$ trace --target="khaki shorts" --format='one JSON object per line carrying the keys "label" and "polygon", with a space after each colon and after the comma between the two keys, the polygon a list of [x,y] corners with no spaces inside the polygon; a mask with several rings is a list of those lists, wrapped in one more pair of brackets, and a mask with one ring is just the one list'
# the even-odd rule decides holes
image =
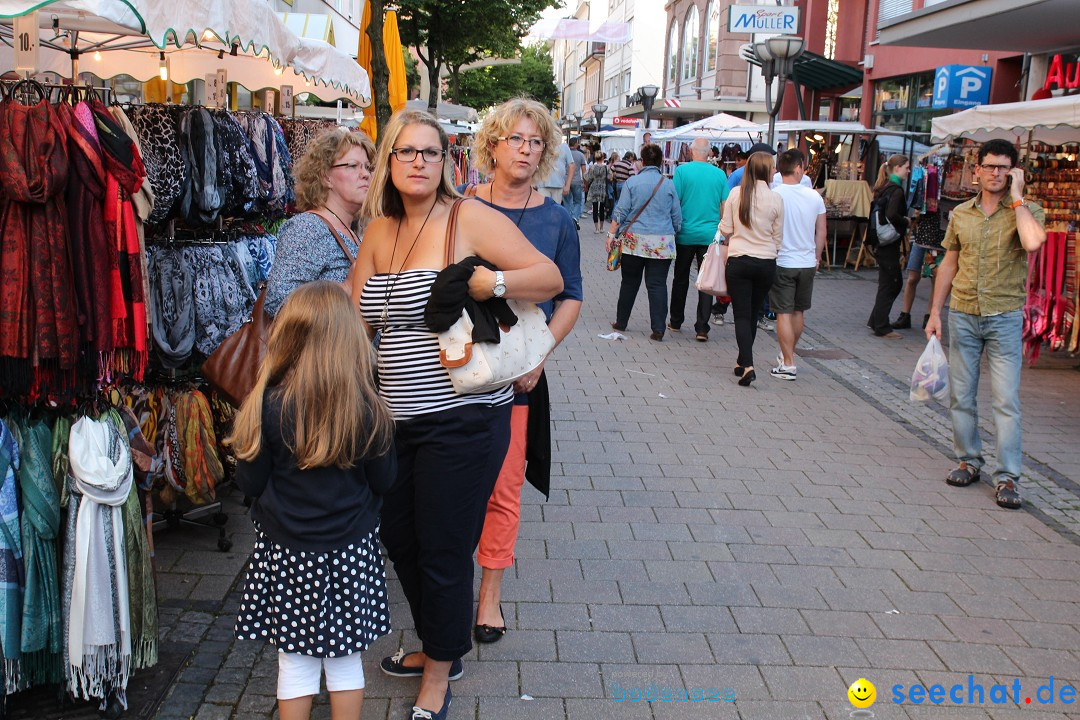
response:
{"label": "khaki shorts", "polygon": [[536,191],[540,194],[550,198],[557,204],[561,204],[564,194],[562,188],[539,187]]}
{"label": "khaki shorts", "polygon": [[816,273],[816,268],[787,268],[777,266],[776,271],[776,276],[769,295],[770,310],[778,314],[789,314],[795,312],[802,312],[810,309],[814,278]]}

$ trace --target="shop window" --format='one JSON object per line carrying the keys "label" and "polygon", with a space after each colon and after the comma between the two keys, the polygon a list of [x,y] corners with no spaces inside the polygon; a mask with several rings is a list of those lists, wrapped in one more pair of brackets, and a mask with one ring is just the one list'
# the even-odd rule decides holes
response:
{"label": "shop window", "polygon": [[683,59],[682,80],[690,80],[695,78],[697,71],[699,44],[699,21],[697,7],[692,5],[684,20],[683,41]]}
{"label": "shop window", "polygon": [[720,20],[720,13],[718,0],[710,0],[707,6],[706,13],[706,49],[705,72],[713,72],[717,69],[718,51],[718,39]]}
{"label": "shop window", "polygon": [[678,29],[677,22],[673,22],[669,36],[668,51],[668,86],[672,93],[674,93],[674,87],[677,83],[678,79]]}

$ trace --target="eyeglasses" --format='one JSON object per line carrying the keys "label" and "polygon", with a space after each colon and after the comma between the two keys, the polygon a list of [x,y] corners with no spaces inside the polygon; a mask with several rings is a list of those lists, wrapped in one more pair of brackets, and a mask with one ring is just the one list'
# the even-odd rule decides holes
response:
{"label": "eyeglasses", "polygon": [[346,169],[350,172],[356,173],[361,169],[365,170],[368,174],[373,174],[375,167],[373,164],[369,163],[360,164],[356,163],[339,163],[331,165],[331,168],[338,169]]}
{"label": "eyeglasses", "polygon": [[992,174],[1003,173],[1008,173],[1012,169],[1012,165],[1000,165],[984,164],[979,167]]}
{"label": "eyeglasses", "polygon": [[544,140],[537,138],[531,138],[527,140],[523,137],[517,134],[509,136],[501,136],[496,139],[499,141],[505,141],[508,146],[513,149],[520,149],[527,142],[531,151],[542,151],[547,144]]}
{"label": "eyeglasses", "polygon": [[425,163],[440,163],[445,155],[445,150],[434,148],[428,148],[420,149],[409,147],[403,147],[401,148],[393,148],[390,152],[398,161],[406,163],[414,161],[419,153]]}

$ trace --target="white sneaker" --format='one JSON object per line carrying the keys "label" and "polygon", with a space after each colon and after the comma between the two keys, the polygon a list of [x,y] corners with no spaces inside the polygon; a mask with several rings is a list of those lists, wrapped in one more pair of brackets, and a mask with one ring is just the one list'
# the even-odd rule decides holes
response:
{"label": "white sneaker", "polygon": [[770,374],[774,377],[783,380],[792,381],[796,380],[796,366],[787,366],[780,363],[778,366],[771,369]]}
{"label": "white sneaker", "polygon": [[775,330],[775,323],[769,320],[763,315],[758,321],[757,326],[760,330],[767,331],[771,331]]}
{"label": "white sneaker", "polygon": [[724,315],[720,314],[713,314],[711,320],[711,324],[718,326],[723,326],[725,323],[724,319]]}

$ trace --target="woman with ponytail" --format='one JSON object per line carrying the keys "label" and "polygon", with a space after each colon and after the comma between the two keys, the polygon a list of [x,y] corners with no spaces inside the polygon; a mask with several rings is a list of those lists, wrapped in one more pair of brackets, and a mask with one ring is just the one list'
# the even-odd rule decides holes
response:
{"label": "woman with ponytail", "polygon": [[[903,185],[910,171],[909,157],[897,154],[892,156],[881,166],[874,188],[874,197],[868,231],[868,237],[872,236],[876,241],[875,220],[888,220],[903,238],[908,228],[906,197]],[[877,337],[898,338],[902,336],[894,330],[889,320],[893,303],[903,288],[900,261],[901,242],[897,240],[885,245],[878,244],[875,255],[879,270],[878,289],[876,301],[867,324]]]}

